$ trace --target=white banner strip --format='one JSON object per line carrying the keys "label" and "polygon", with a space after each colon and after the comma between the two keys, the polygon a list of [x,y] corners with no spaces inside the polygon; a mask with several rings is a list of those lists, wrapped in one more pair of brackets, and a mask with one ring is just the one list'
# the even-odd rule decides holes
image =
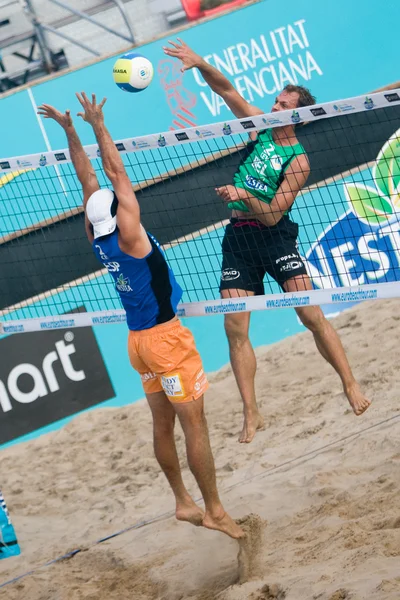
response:
{"label": "white banner strip", "polygon": [[[400,281],[388,283],[363,285],[359,287],[345,287],[258,296],[224,299],[179,304],[177,314],[180,317],[208,316],[212,315],[275,309],[280,308],[296,308],[317,305],[339,304],[400,297]],[[0,334],[6,334],[59,329],[120,323],[126,323],[126,315],[123,309],[111,311],[102,311],[20,320],[12,320],[0,322]]]}
{"label": "white banner strip", "polygon": [[[136,152],[151,149],[176,146],[186,143],[250,132],[264,129],[296,124],[372,110],[400,104],[400,88],[352,98],[324,103],[292,110],[257,115],[250,118],[238,119],[202,126],[126,139],[114,142],[117,148],[121,153]],[[68,149],[54,151],[17,157],[0,159],[0,171],[6,172],[25,169],[29,169],[67,163],[71,162]],[[84,146],[87,156],[91,159],[95,159],[100,157],[98,145]]]}

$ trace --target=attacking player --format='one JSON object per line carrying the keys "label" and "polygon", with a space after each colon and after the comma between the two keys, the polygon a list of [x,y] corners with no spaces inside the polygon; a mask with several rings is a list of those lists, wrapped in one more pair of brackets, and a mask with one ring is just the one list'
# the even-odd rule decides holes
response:
{"label": "attacking player", "polygon": [[[297,249],[298,225],[290,220],[289,213],[297,195],[306,183],[310,170],[307,156],[296,136],[295,127],[291,125],[261,131],[253,135],[247,149],[247,153],[234,176],[233,184],[217,188],[216,192],[233,211],[231,220],[226,229],[222,245],[223,260],[220,289],[223,298],[257,295],[264,294],[263,280],[266,273],[273,277],[285,292],[312,290],[312,285],[304,263]],[[225,314],[225,328],[229,343],[231,363],[244,404],[244,423],[239,442],[251,442],[257,430],[263,427],[263,420],[257,405],[255,391],[256,358],[249,337],[250,313]],[[312,332],[319,352],[330,363],[340,376],[345,394],[355,414],[360,415],[369,407],[370,401],[364,397],[353,375],[339,337],[318,306],[304,306],[295,309],[302,323]],[[237,118],[251,117],[266,112],[253,106],[243,98],[224,75],[204,60],[182,41],[163,48],[165,53],[182,61],[182,71],[197,67],[206,82],[217,95],[220,95]],[[301,86],[287,85],[276,98],[272,112],[292,110],[315,103],[315,99],[307,89]]]}
{"label": "attacking player", "polygon": [[[152,413],[155,455],[175,495],[177,519],[221,531],[234,538],[243,538],[244,532],[224,510],[218,494],[214,464],[203,406],[203,396],[208,384],[192,334],[176,317],[176,310],[182,291],[167,263],[158,243],[141,225],[139,205],[119,153],[105,125],[102,109],[106,99],[98,105],[93,94],[91,102],[84,93],[76,95],[84,110],[79,115],[92,126],[98,143],[105,173],[114,190],[100,188],[94,169],[83,148],[68,111],[64,114],[45,104],[39,107],[39,114],[60,124],[67,136],[71,159],[82,187],[85,212],[86,233],[96,255],[108,270],[113,278],[127,316],[129,330],[128,345],[129,358],[133,367],[141,376],[145,393]],[[185,435],[188,463],[202,493],[205,504],[205,514],[195,503],[184,486],[175,444],[174,427],[177,414]]]}

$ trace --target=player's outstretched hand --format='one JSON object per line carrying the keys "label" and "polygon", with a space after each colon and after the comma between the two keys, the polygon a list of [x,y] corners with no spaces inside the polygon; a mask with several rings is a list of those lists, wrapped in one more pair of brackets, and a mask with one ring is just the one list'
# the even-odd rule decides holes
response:
{"label": "player's outstretched hand", "polygon": [[62,113],[58,110],[52,106],[47,104],[42,104],[38,109],[37,113],[43,117],[43,118],[55,120],[59,125],[65,129],[72,127],[73,123],[70,114],[70,110],[68,110],[64,113]]}
{"label": "player's outstretched hand", "polygon": [[198,55],[181,39],[177,37],[178,43],[168,40],[169,46],[164,46],[163,49],[165,54],[172,57],[178,58],[182,63],[181,72],[200,66],[202,62],[202,58]]}
{"label": "player's outstretched hand", "polygon": [[92,93],[92,101],[89,100],[85,92],[81,92],[81,94],[77,93],[76,92],[76,96],[81,105],[84,110],[84,112],[77,113],[78,116],[82,117],[83,120],[87,122],[93,126],[104,121],[104,116],[102,111],[103,107],[106,102],[106,97],[97,105],[96,95]]}

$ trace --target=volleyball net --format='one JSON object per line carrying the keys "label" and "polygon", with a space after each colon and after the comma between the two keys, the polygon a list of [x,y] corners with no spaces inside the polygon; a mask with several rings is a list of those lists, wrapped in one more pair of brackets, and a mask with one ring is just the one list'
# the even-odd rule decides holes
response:
{"label": "volleyball net", "polygon": [[[400,296],[400,89],[297,109],[123,140],[115,142],[137,195],[144,227],[158,239],[184,292],[179,311],[181,317],[321,304],[345,304],[364,300]],[[0,160],[0,332],[7,333],[121,322],[126,319],[111,277],[96,260],[85,234],[81,189],[66,149]],[[265,295],[221,300],[218,295],[222,257],[221,243],[231,213],[215,191],[216,187],[232,184],[234,175],[246,155],[250,132],[296,124],[296,135],[307,153],[311,169],[307,183],[295,200],[290,217],[299,227],[298,244],[314,289],[306,292],[283,293],[272,278],[265,278]],[[93,145],[84,147],[94,166],[101,186],[111,186],[102,169],[98,146]],[[267,163],[278,170],[283,160],[271,151],[272,146],[266,144],[255,168],[262,170]],[[254,190],[260,183],[253,177]]]}

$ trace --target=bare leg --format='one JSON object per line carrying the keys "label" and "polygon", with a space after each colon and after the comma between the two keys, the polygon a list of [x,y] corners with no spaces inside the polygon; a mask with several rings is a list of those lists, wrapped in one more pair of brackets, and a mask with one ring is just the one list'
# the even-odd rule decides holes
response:
{"label": "bare leg", "polygon": [[174,407],[179,418],[185,435],[187,455],[189,466],[198,484],[202,494],[206,511],[203,521],[203,526],[212,529],[218,530],[236,539],[244,537],[244,532],[225,511],[221,503],[218,492],[216,482],[215,466],[210,444],[206,419],[204,412],[204,406],[203,397],[191,402],[181,403],[175,403]]}
{"label": "bare leg", "polygon": [[[230,360],[237,384],[243,401],[244,417],[244,423],[242,431],[239,437],[239,442],[244,443],[250,443],[253,439],[257,430],[263,428],[264,422],[257,405],[255,391],[255,377],[257,366],[255,354],[248,335],[249,331],[250,313],[225,314],[225,329],[229,343],[230,355]],[[231,298],[235,293],[235,297],[249,295],[253,295],[253,292],[246,292],[242,290],[225,290],[221,293],[223,298]]]}
{"label": "bare leg", "polygon": [[[358,416],[367,410],[370,405],[370,401],[362,394],[358,383],[354,377],[340,339],[330,322],[325,317],[320,307],[316,306],[310,306],[295,309],[302,322],[313,334],[318,350],[323,357],[336,371],[340,377],[343,385],[344,392],[355,414]],[[312,289],[311,283],[308,277],[299,276],[287,281],[285,285],[286,291],[296,291]]]}
{"label": "bare leg", "polygon": [[186,521],[198,526],[201,525],[204,517],[204,513],[195,503],[186,489],[183,482],[175,442],[174,434],[175,412],[164,392],[158,392],[146,395],[153,417],[153,432],[155,456],[169,483],[175,496],[176,502],[176,519]]}

